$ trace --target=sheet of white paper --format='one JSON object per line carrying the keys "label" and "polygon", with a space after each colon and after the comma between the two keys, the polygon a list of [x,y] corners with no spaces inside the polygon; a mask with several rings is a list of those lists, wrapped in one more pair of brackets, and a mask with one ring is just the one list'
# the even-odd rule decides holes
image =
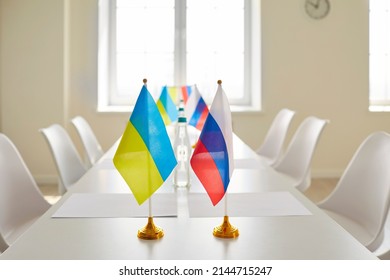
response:
{"label": "sheet of white paper", "polygon": [[[110,218],[133,217],[147,217],[149,213],[149,202],[147,201],[140,205],[139,206],[132,194],[114,193],[73,193],[60,207],[52,216],[52,218]],[[152,216],[177,216],[177,203],[176,194],[156,194],[152,196]]]}
{"label": "sheet of white paper", "polygon": [[[237,193],[227,194],[227,212],[228,216],[237,217],[250,217],[273,216],[311,215],[311,212],[304,207],[290,192],[265,192],[263,193]],[[213,206],[207,194],[191,193],[188,198],[189,208],[189,213],[190,217],[221,217],[225,215],[225,205],[224,198],[215,206]]]}

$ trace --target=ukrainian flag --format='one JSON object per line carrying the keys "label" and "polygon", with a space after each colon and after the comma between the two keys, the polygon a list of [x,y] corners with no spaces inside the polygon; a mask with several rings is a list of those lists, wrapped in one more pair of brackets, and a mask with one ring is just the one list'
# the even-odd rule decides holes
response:
{"label": "ukrainian flag", "polygon": [[177,163],[165,126],[155,102],[144,84],[137,100],[133,111],[113,159],[114,165],[128,185],[137,201],[140,205],[152,195],[164,182],[173,170]]}
{"label": "ukrainian flag", "polygon": [[163,119],[165,125],[168,125],[177,120],[178,114],[176,104],[177,97],[177,93],[175,89],[171,89],[170,92],[167,86],[163,86],[162,92],[157,102],[157,106],[160,113]]}

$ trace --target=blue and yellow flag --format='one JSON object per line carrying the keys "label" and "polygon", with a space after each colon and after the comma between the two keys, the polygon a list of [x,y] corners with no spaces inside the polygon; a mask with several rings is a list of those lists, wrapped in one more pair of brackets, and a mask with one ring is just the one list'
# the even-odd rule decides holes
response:
{"label": "blue and yellow flag", "polygon": [[140,205],[150,197],[164,182],[173,170],[177,163],[166,129],[163,121],[156,105],[151,95],[145,86],[143,86],[133,111],[118,147],[113,160],[115,166],[130,188],[136,199]]}
{"label": "blue and yellow flag", "polygon": [[165,125],[168,125],[173,122],[177,120],[178,114],[178,110],[176,104],[178,99],[177,98],[177,92],[176,88],[164,86],[162,90],[161,94],[157,102],[157,106],[160,113],[163,119]]}

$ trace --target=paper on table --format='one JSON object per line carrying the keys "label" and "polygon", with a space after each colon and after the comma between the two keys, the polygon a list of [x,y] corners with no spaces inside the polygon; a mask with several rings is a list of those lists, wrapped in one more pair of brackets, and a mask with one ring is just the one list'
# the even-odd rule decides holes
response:
{"label": "paper on table", "polygon": [[[52,216],[52,218],[110,218],[133,217],[147,217],[149,213],[148,201],[139,206],[132,194],[114,193],[73,193]],[[152,216],[177,216],[177,209],[176,194],[157,194],[152,197]]]}
{"label": "paper on table", "polygon": [[[249,217],[274,216],[311,215],[311,212],[304,207],[290,192],[265,192],[263,193],[233,193],[231,194],[227,193],[227,212],[229,216],[238,217]],[[189,208],[189,213],[190,217],[216,217],[225,215],[225,210],[224,201],[222,201],[214,207],[208,198],[207,194],[191,193],[188,198]]]}

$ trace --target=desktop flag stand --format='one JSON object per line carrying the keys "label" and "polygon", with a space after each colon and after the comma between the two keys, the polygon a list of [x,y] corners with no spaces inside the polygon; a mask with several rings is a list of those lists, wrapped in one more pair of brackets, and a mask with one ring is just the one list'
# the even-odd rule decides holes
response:
{"label": "desktop flag stand", "polygon": [[[151,199],[152,194],[163,184],[175,167],[177,163],[162,117],[156,104],[146,87],[146,78],[128,123],[113,159],[113,163],[131,190],[139,205],[143,204],[148,198],[149,204],[149,213],[147,225],[138,231],[138,238],[150,240],[162,238],[164,234],[162,229],[154,225],[152,214]],[[239,234],[238,229],[230,224],[227,212],[227,198],[226,193],[234,167],[233,162],[233,145],[231,112],[227,98],[219,79],[218,88],[190,162],[193,169],[209,196],[214,206],[225,196],[225,214],[222,224],[214,228],[213,235],[222,238],[236,238]]]}
{"label": "desktop flag stand", "polygon": [[177,164],[175,156],[161,115],[154,100],[146,87],[146,79],[144,79],[144,83],[126,128],[121,139],[113,160],[114,165],[130,188],[139,205],[149,199],[149,211],[148,222],[146,226],[138,231],[138,238],[150,240],[162,238],[165,235],[162,229],[154,225],[152,214],[151,199],[152,194],[160,187],[170,174]]}
{"label": "desktop flag stand", "polygon": [[234,238],[238,237],[239,233],[238,229],[230,224],[227,212],[227,202],[226,193],[234,167],[233,163],[233,143],[232,124],[230,108],[226,95],[221,85],[222,81],[218,80],[218,88],[202,130],[201,134],[197,143],[191,159],[191,164],[192,168],[207,192],[214,206],[219,203],[221,199],[225,196],[225,214],[223,222],[220,226],[215,227],[213,231],[214,236],[222,238]]}

